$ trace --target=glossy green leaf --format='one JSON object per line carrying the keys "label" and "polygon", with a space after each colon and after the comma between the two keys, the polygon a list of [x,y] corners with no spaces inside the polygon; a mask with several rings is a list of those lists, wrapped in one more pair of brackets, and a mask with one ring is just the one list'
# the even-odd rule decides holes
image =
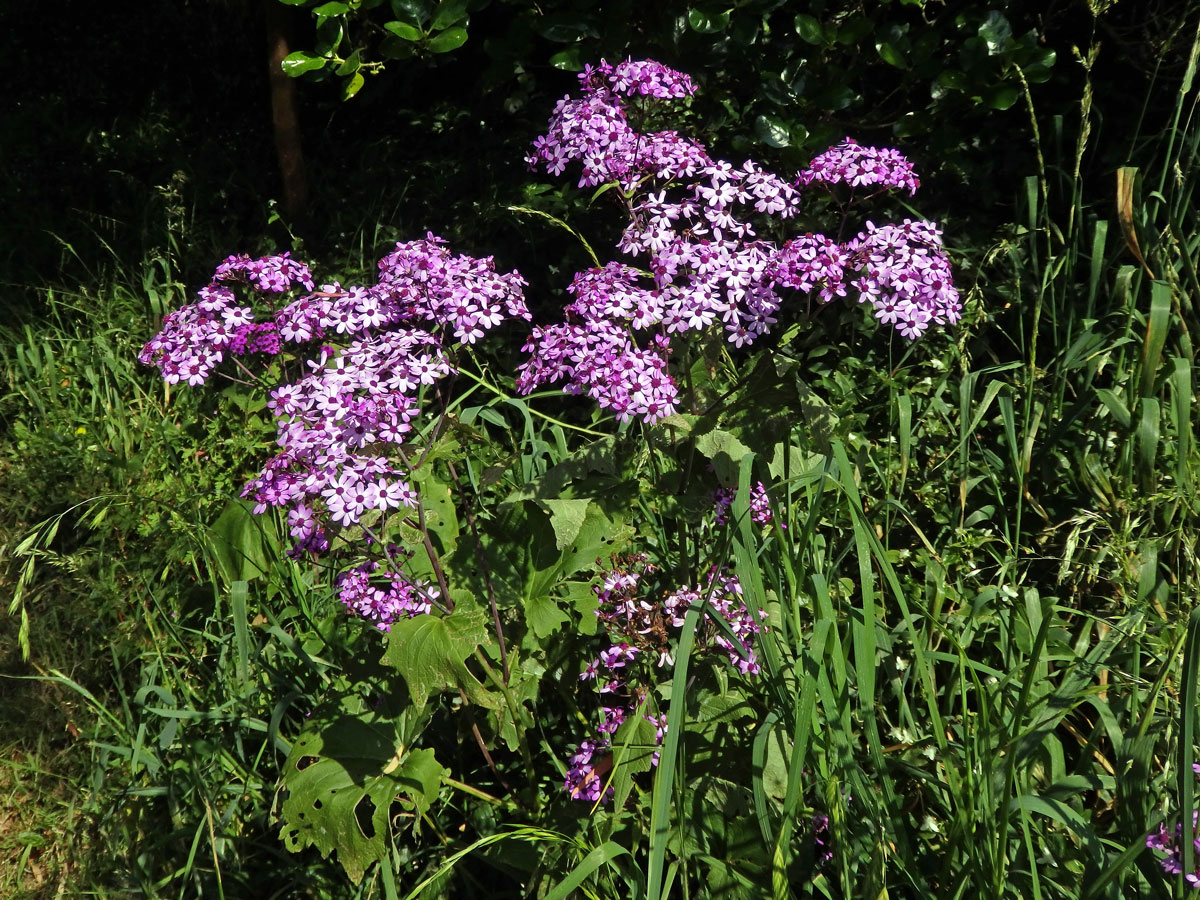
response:
{"label": "glossy green leaf", "polygon": [[578,13],[553,13],[541,17],[535,21],[534,27],[538,34],[550,41],[560,43],[571,43],[590,34],[592,29],[587,19]]}
{"label": "glossy green leaf", "polygon": [[341,55],[336,52],[341,46],[345,37],[345,32],[342,19],[336,17],[318,21],[316,31],[316,41],[314,45],[314,53],[319,56],[326,56]]}
{"label": "glossy green leaf", "polygon": [[343,85],[343,99],[348,100],[354,97],[361,89],[365,83],[365,77],[361,71],[356,71],[352,77]]}
{"label": "glossy green leaf", "polygon": [[418,26],[425,26],[429,21],[432,14],[432,3],[428,0],[391,0],[392,11],[396,18],[406,21]]}
{"label": "glossy green leaf", "polygon": [[795,30],[802,40],[810,44],[819,45],[824,42],[824,31],[820,22],[811,15],[803,14],[798,14],[794,21]]}
{"label": "glossy green leaf", "polygon": [[440,31],[462,22],[467,16],[468,0],[441,0],[433,17],[430,27],[431,31]]}
{"label": "glossy green leaf", "polygon": [[691,29],[702,34],[710,34],[722,31],[729,25],[729,11],[713,12],[697,8],[693,8],[688,10],[688,24]]}
{"label": "glossy green leaf", "polygon": [[1020,97],[1020,89],[1012,85],[997,85],[986,91],[983,96],[983,100],[989,107],[999,110],[1006,110],[1012,107]]}
{"label": "glossy green leaf", "polygon": [[865,15],[854,15],[844,20],[838,25],[834,39],[839,44],[845,46],[856,45],[870,34],[873,30],[874,26],[870,17]]}
{"label": "glossy green leaf", "polygon": [[997,10],[990,10],[987,15],[984,22],[978,29],[978,33],[985,43],[989,55],[996,55],[1003,51],[1007,42],[1012,36],[1012,28],[1004,14]]}
{"label": "glossy green leaf", "polygon": [[357,73],[361,65],[362,50],[356,50],[351,56],[342,62],[335,70],[335,74],[343,77]]}
{"label": "glossy green leaf", "polygon": [[311,71],[319,70],[325,66],[330,60],[320,56],[316,56],[305,51],[295,51],[284,58],[280,66],[286,74],[292,77],[296,77]]}
{"label": "glossy green leaf", "polygon": [[401,39],[407,41],[415,42],[423,39],[425,35],[422,30],[409,23],[400,21],[389,21],[382,26],[392,34]]}
{"label": "glossy green leaf", "polygon": [[759,139],[771,147],[777,148],[788,147],[791,143],[791,136],[787,123],[778,117],[762,114],[755,119],[755,132]]}
{"label": "glossy green leaf", "polygon": [[876,49],[879,55],[886,63],[897,68],[904,69],[908,69],[908,63],[903,53],[895,46],[888,42],[880,42],[876,44]]}
{"label": "glossy green leaf", "polygon": [[554,68],[566,71],[578,71],[582,70],[584,64],[582,59],[581,48],[575,46],[554,54],[550,57],[549,62]]}
{"label": "glossy green leaf", "polygon": [[468,37],[467,29],[460,27],[452,27],[440,33],[428,41],[426,48],[434,54],[449,52],[461,47],[466,41]]}
{"label": "glossy green leaf", "polygon": [[313,9],[313,15],[320,17],[330,17],[343,15],[350,11],[350,4],[336,0],[333,2],[326,2]]}

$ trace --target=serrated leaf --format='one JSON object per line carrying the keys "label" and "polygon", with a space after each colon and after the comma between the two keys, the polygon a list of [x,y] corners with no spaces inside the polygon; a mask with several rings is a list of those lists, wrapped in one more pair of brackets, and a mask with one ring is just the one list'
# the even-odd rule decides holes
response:
{"label": "serrated leaf", "polygon": [[758,115],[755,121],[755,131],[760,140],[774,148],[781,148],[789,146],[791,142],[790,132],[787,124],[780,117],[765,115]]}
{"label": "serrated leaf", "polygon": [[312,845],[326,858],[334,852],[352,882],[359,883],[369,865],[386,858],[390,835],[391,807],[398,797],[405,797],[418,815],[427,811],[448,771],[438,764],[431,749],[409,750],[401,743],[394,723],[365,721],[360,717],[345,716],[311,727],[294,742],[285,765],[282,782],[287,794],[281,809],[282,837],[287,848],[294,853]]}
{"label": "serrated leaf", "polygon": [[754,710],[741,693],[735,690],[730,690],[722,694],[713,694],[706,696],[701,700],[696,716],[697,722],[729,722],[744,718],[752,718],[756,715]]}
{"label": "serrated leaf", "polygon": [[282,60],[281,67],[285,74],[291,77],[297,77],[310,71],[314,71],[322,68],[330,61],[325,58],[303,51],[295,51]]}
{"label": "serrated leaf", "polygon": [[565,486],[592,473],[615,475],[618,466],[616,444],[616,437],[605,437],[596,440],[578,450],[542,475],[516,490],[505,499],[505,504],[531,499],[553,499],[558,497]]}
{"label": "serrated leaf", "polygon": [[452,51],[462,46],[468,38],[467,29],[460,27],[452,27],[438,34],[429,40],[426,46],[429,52],[437,54]]}
{"label": "serrated leaf", "polygon": [[695,438],[697,451],[716,465],[718,470],[718,475],[725,477],[721,468],[732,465],[735,473],[737,464],[751,450],[731,433],[720,430],[713,430]]}
{"label": "serrated leaf", "polygon": [[569,547],[576,540],[587,514],[588,507],[593,502],[588,499],[546,499],[536,501],[537,505],[550,516],[551,525],[555,534],[556,548],[561,551]]}
{"label": "serrated leaf", "polygon": [[524,605],[528,604],[536,596],[550,596],[562,579],[579,571],[594,567],[598,559],[605,559],[622,550],[633,537],[633,530],[627,525],[611,521],[596,504],[588,501],[583,520],[575,530],[574,537],[554,554],[536,546],[539,540],[536,527],[531,528],[532,539],[529,560],[530,568],[527,574],[524,591]]}
{"label": "serrated leaf", "polygon": [[[414,480],[419,491],[421,505],[424,511],[426,527],[435,541],[439,553],[445,555],[450,553],[456,545],[460,534],[457,512],[451,487],[434,477],[431,471],[433,466],[426,466]],[[425,574],[419,570],[416,574]]]}
{"label": "serrated leaf", "polygon": [[529,598],[525,605],[525,615],[526,621],[540,640],[559,630],[562,625],[568,618],[567,614],[562,610],[554,599],[544,594],[537,594]]}
{"label": "serrated leaf", "polygon": [[566,600],[575,610],[580,619],[579,627],[580,633],[587,635],[594,634],[599,627],[599,623],[595,613],[598,606],[598,599],[590,584],[582,582],[568,582],[562,587]]}
{"label": "serrated leaf", "polygon": [[581,570],[592,568],[598,559],[606,559],[615,553],[621,552],[634,536],[633,528],[621,521],[613,521],[594,503],[587,508],[585,517],[572,543],[563,551],[560,567],[560,574],[565,577]]}
{"label": "serrated leaf", "polygon": [[820,22],[811,15],[800,14],[795,17],[794,23],[796,32],[805,42],[816,45],[822,44],[824,40],[824,33]]}
{"label": "serrated leaf", "polygon": [[388,635],[387,648],[381,661],[397,670],[405,681],[414,705],[424,707],[431,695],[444,691],[461,691],[472,703],[489,708],[499,708],[500,699],[484,687],[465,665],[465,660],[488,638],[484,613],[479,610],[465,610],[443,617],[425,614],[394,624]]}
{"label": "serrated leaf", "polygon": [[614,764],[611,776],[614,793],[614,808],[622,809],[632,789],[632,776],[648,771],[653,767],[653,755],[657,747],[655,740],[655,727],[640,714],[622,723],[613,738],[611,753]]}

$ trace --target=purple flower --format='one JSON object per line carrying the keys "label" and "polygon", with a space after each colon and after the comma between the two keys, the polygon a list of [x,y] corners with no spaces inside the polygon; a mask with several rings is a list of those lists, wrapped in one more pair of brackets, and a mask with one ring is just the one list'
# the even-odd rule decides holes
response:
{"label": "purple flower", "polygon": [[338,597],[350,612],[373,623],[380,631],[387,632],[396,620],[430,612],[440,593],[437,588],[420,579],[414,581],[401,572],[389,571],[374,561],[370,561],[344,571],[337,577]]}
{"label": "purple flower", "polygon": [[[749,507],[752,521],[758,524],[766,524],[772,521],[773,517],[766,489],[762,482],[758,482],[752,487]],[[720,525],[728,524],[729,514],[736,491],[730,488],[718,487],[714,493],[714,523]]]}
{"label": "purple flower", "polygon": [[[1200,870],[1192,872],[1184,872],[1182,846],[1182,823],[1178,823],[1172,831],[1164,825],[1149,834],[1146,839],[1147,848],[1167,854],[1158,862],[1168,875],[1183,875],[1188,884],[1194,887],[1200,886]],[[1195,859],[1200,865],[1200,813],[1193,811],[1193,842],[1195,850]]]}
{"label": "purple flower", "polygon": [[645,270],[614,262],[578,274],[568,289],[574,298],[562,324],[536,327],[523,350],[531,356],[521,367],[517,387],[525,394],[544,384],[562,382],[566,393],[587,394],[622,421],[635,417],[651,423],[676,411],[679,394],[668,367],[672,341],[720,327],[728,342],[739,348],[753,344],[776,324],[783,288],[817,293],[824,302],[846,296],[851,285],[875,305],[879,319],[914,339],[931,325],[957,322],[960,306],[936,225],[905,222],[899,242],[876,234],[874,226],[844,246],[822,235],[806,234],[778,246],[757,236],[762,220],[784,221],[798,211],[800,185],[846,183],[853,187],[899,187],[914,192],[919,184],[911,163],[894,149],[861,147],[850,139],[818,157],[793,185],[748,160],[740,166],[710,157],[704,147],[671,131],[643,133],[634,125],[625,97],[639,96],[662,100],[691,96],[695,89],[689,78],[650,60],[612,65],[602,62],[580,74],[582,95],[559,100],[546,133],[537,139],[527,162],[556,176],[578,163],[581,188],[607,184],[621,189],[630,220],[617,245],[623,253],[645,258]]}
{"label": "purple flower", "polygon": [[832,184],[845,183],[853,187],[905,188],[912,196],[919,187],[919,180],[911,163],[895,149],[864,147],[848,136],[843,143],[831,148],[812,161],[809,168],[798,174],[798,184],[807,185],[814,183]]}
{"label": "purple flower", "polygon": [[[375,524],[394,511],[417,507],[418,497],[398,463],[404,456],[388,450],[409,441],[423,406],[423,389],[452,374],[457,347],[472,344],[508,318],[529,318],[519,273],[497,273],[493,259],[453,255],[442,240],[431,234],[422,240],[399,244],[379,263],[379,281],[369,286],[324,285],[316,292],[308,268],[286,255],[252,259],[246,255],[231,256],[217,267],[212,282],[197,293],[197,301],[166,316],[162,331],[144,346],[140,360],[159,367],[168,383],[202,384],[228,355],[306,353],[301,377],[272,389],[267,405],[276,419],[279,452],[245,488],[242,495],[254,499],[256,513],[272,507],[287,508],[294,556],[324,554],[337,531],[369,521]],[[387,624],[397,609],[421,606],[413,587],[394,580],[382,584],[378,573],[352,569],[342,580],[347,604],[378,623]],[[301,289],[309,292],[286,303],[281,294]],[[234,289],[250,296],[250,303],[240,306]]]}

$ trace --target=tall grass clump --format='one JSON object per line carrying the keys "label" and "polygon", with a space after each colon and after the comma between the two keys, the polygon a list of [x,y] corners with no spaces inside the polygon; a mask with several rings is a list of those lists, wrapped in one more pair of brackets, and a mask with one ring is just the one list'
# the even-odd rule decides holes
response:
{"label": "tall grass clump", "polygon": [[[319,872],[289,865],[287,878],[278,877],[278,853],[268,820],[287,725],[299,680],[318,676],[319,669],[280,671],[263,659],[251,674],[246,654],[248,619],[230,633],[229,614],[245,607],[245,578],[262,576],[270,564],[273,530],[250,520],[232,497],[263,442],[263,422],[236,389],[215,397],[174,394],[140,372],[135,359],[146,323],[176,303],[183,291],[166,256],[135,271],[117,268],[86,287],[45,291],[42,314],[4,327],[0,366],[8,390],[4,398],[3,579],[8,597],[3,644],[6,816],[20,823],[12,868],[4,867],[12,896],[119,895],[134,889],[151,895],[292,894],[306,883],[323,896],[333,895]],[[303,607],[284,603],[279,618],[258,625],[279,632],[295,616],[311,615],[309,594],[298,580],[287,582]],[[226,425],[231,416],[243,422],[236,432]]]}

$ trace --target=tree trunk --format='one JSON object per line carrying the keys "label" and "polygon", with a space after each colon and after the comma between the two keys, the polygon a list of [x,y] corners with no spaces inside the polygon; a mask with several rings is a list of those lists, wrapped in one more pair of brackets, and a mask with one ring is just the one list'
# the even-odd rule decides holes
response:
{"label": "tree trunk", "polygon": [[290,52],[287,10],[276,0],[262,0],[266,29],[269,76],[274,138],[282,182],[282,211],[293,220],[303,217],[308,199],[308,184],[305,170],[297,108],[297,92],[294,80],[283,72],[281,63]]}

